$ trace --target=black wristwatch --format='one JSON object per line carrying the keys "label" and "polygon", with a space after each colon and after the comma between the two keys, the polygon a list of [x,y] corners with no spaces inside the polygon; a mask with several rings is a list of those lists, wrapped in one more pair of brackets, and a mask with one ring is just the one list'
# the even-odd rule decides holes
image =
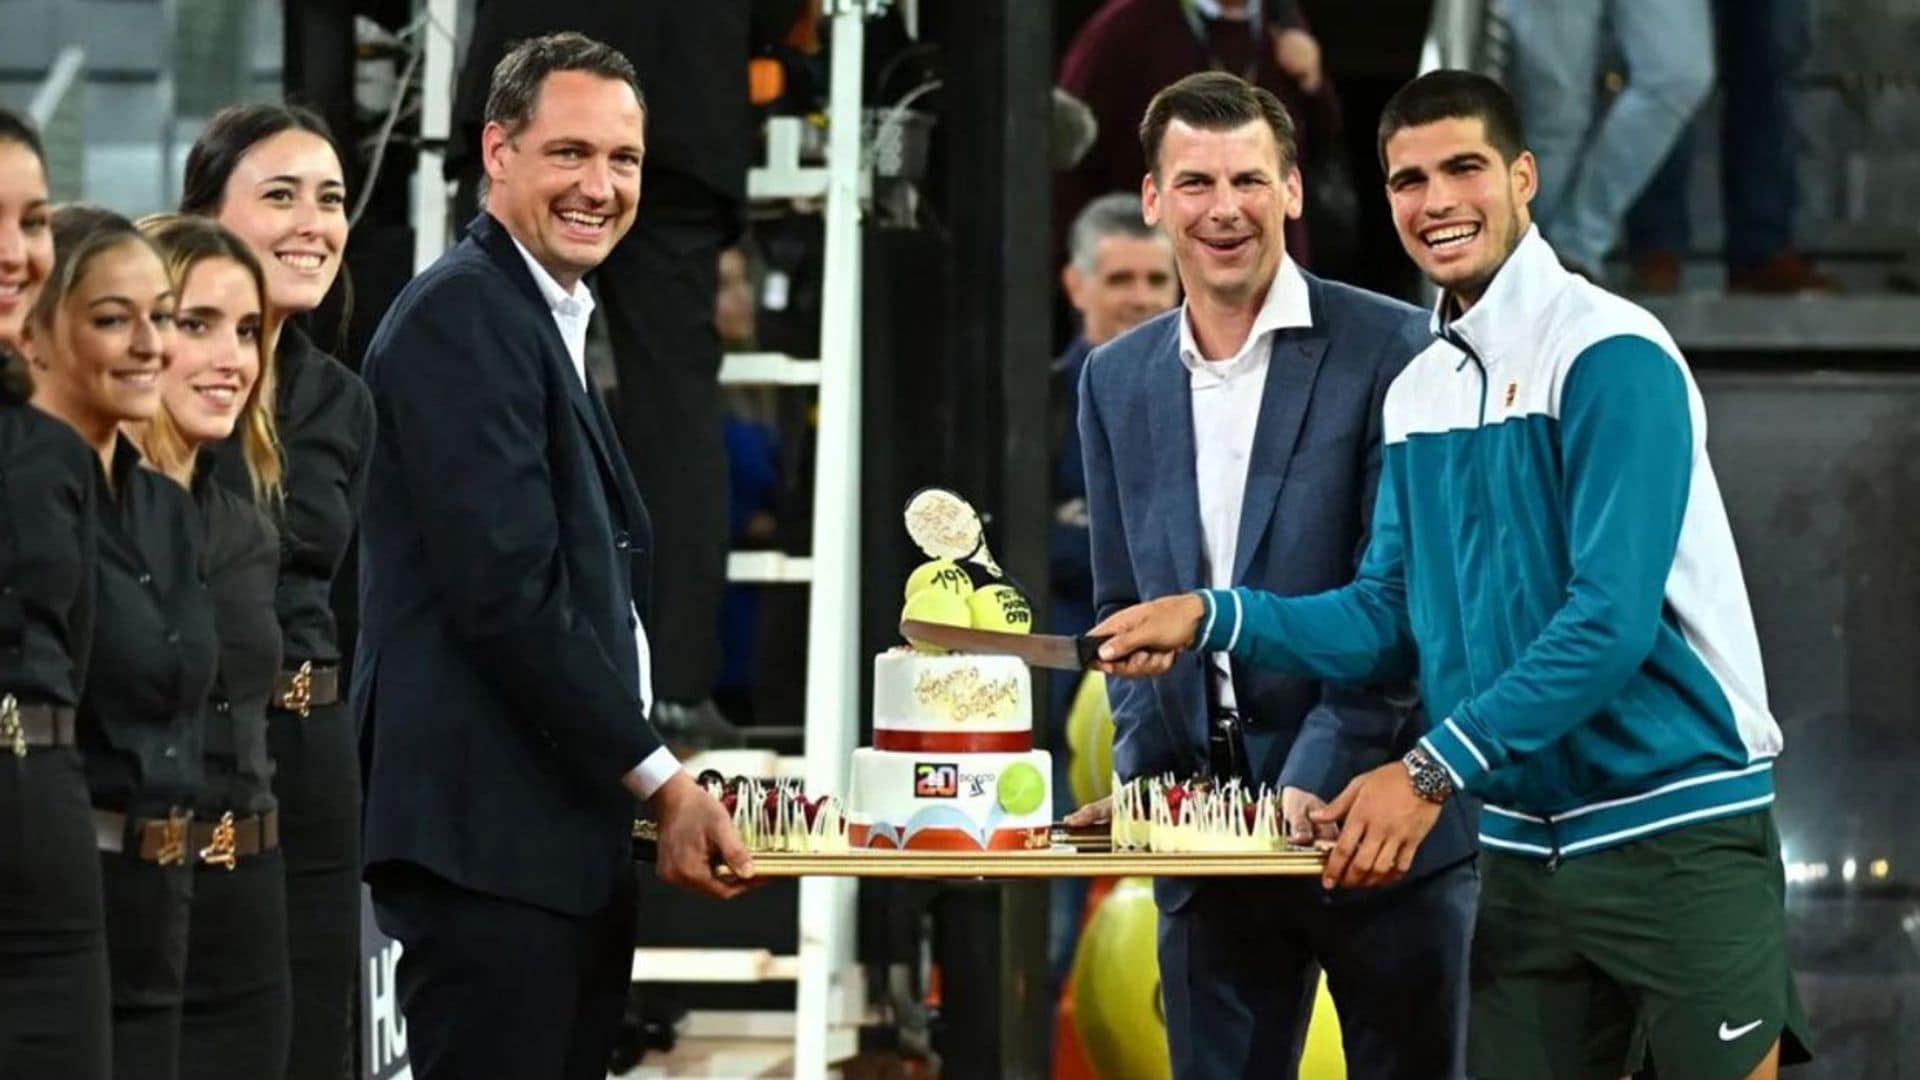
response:
{"label": "black wristwatch", "polygon": [[1402,761],[1409,773],[1414,790],[1423,800],[1436,804],[1444,803],[1454,792],[1454,787],[1448,772],[1421,747],[1416,746],[1403,756]]}

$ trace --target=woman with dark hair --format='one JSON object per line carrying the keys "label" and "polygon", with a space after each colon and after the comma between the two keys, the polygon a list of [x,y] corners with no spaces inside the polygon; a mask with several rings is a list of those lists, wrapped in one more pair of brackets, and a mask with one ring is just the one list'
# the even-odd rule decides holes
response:
{"label": "woman with dark hair", "polygon": [[34,378],[33,404],[68,424],[92,450],[104,472],[99,506],[97,605],[99,612],[75,727],[89,789],[103,891],[112,1006],[112,1059],[115,1076],[169,1080],[177,1071],[191,882],[191,807],[200,792],[202,715],[217,658],[212,609],[202,576],[203,540],[197,513],[184,489],[141,464],[140,454],[119,425],[150,420],[160,406],[160,377],[173,331],[174,289],[160,258],[126,218],[98,208],[65,206],[52,214],[56,261],[27,324],[25,340]]}
{"label": "woman with dark hair", "polygon": [[101,877],[86,779],[75,743],[75,711],[83,690],[94,628],[98,512],[96,459],[70,426],[28,405],[34,384],[16,347],[55,260],[47,188],[37,136],[20,117],[0,108],[0,823],[0,994],[0,1075],[103,1080],[109,1073],[109,995]]}
{"label": "woman with dark hair", "polygon": [[[181,210],[217,219],[250,247],[264,268],[267,296],[263,337],[279,387],[273,409],[285,461],[277,609],[284,647],[283,667],[269,714],[268,743],[274,763],[286,884],[293,1003],[289,1076],[338,1079],[352,1072],[352,1022],[359,943],[359,776],[355,739],[341,698],[340,649],[330,600],[333,582],[354,532],[362,469],[374,432],[370,394],[351,371],[320,350],[290,317],[308,314],[319,305],[339,275],[348,232],[342,161],[322,120],[297,106],[256,104],[231,107],[215,114],[187,156]],[[228,439],[216,449],[218,478],[238,492],[254,491],[241,440]]]}
{"label": "woman with dark hair", "polygon": [[[178,292],[174,342],[160,380],[162,409],[133,432],[151,466],[190,489],[206,534],[206,577],[219,645],[219,662],[204,721],[204,785],[197,803],[191,848],[196,854],[186,973],[180,1075],[188,1080],[272,1080],[287,1068],[290,1013],[285,881],[267,741],[267,708],[280,669],[281,645],[275,598],[279,564],[278,536],[266,513],[280,496],[281,468],[272,414],[274,383],[261,340],[266,305],[264,272],[246,244],[208,218],[160,214],[140,222],[141,232],[158,248]],[[250,497],[213,480],[214,446],[236,441],[253,483]]]}
{"label": "woman with dark hair", "polygon": [[36,131],[22,116],[0,107],[0,344],[18,346],[25,321],[54,260],[49,218],[51,212],[42,146]]}

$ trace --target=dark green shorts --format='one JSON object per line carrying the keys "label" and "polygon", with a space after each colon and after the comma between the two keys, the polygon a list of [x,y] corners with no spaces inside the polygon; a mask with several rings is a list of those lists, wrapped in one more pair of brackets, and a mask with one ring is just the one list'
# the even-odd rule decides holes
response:
{"label": "dark green shorts", "polygon": [[1783,870],[1779,840],[1770,809],[1693,825],[1562,862],[1551,871],[1544,861],[1482,849],[1482,891],[1473,944],[1469,1045],[1470,1073],[1484,1080],[1612,1080],[1636,1071],[1650,1051],[1662,1077],[1733,1080],[1746,1076],[1779,1038],[1783,1064],[1806,1060],[1806,1025],[1786,953]]}

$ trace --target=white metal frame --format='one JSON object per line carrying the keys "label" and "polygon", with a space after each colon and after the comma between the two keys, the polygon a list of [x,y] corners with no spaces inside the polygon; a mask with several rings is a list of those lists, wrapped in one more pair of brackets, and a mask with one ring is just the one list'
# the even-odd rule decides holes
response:
{"label": "white metal frame", "polygon": [[[427,24],[423,29],[424,65],[421,84],[420,136],[424,145],[418,154],[412,194],[414,235],[414,273],[421,273],[446,250],[451,234],[449,219],[449,186],[444,173],[445,152],[439,148],[449,139],[455,76],[456,31],[460,13],[459,0],[423,0]],[[405,94],[404,85],[396,92]]]}
{"label": "white metal frame", "polygon": [[[864,19],[884,8],[886,0],[829,0],[831,57],[820,374],[813,529],[813,583],[809,607],[805,755],[808,781],[816,790],[844,794],[846,773],[857,735],[861,436],[860,394],[862,366],[860,330],[861,252],[859,229],[864,168],[862,106]],[[793,1073],[802,1079],[826,1076],[831,1030],[857,1022],[863,1003],[854,954],[855,889],[851,879],[805,878],[800,884],[799,951]]]}

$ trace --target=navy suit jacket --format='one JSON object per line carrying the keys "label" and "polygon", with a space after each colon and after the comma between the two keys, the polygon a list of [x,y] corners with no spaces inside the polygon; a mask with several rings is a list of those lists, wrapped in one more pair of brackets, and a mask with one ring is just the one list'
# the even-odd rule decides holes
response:
{"label": "navy suit jacket", "polygon": [[[1408,361],[1430,342],[1425,312],[1382,296],[1305,274],[1313,326],[1278,330],[1274,337],[1240,516],[1232,583],[1284,594],[1310,594],[1339,587],[1351,581],[1367,539],[1381,455],[1381,409],[1388,386]],[[1129,604],[1208,586],[1196,480],[1190,373],[1179,358],[1180,308],[1146,322],[1094,351],[1082,376],[1079,422],[1089,503],[1096,612],[1103,619]],[[1426,728],[1412,688],[1335,685],[1235,665],[1234,696],[1247,725],[1250,763],[1256,782],[1305,788],[1330,801],[1354,776],[1402,755]],[[1167,675],[1151,680],[1107,680],[1115,725],[1114,768],[1123,777],[1199,773],[1208,767],[1203,659],[1186,652]],[[1476,827],[1467,799],[1452,799],[1417,856],[1413,878],[1456,862],[1474,852]],[[1157,893],[1164,908],[1184,903],[1191,887],[1163,879]]]}
{"label": "navy suit jacket", "polygon": [[407,285],[379,325],[363,368],[376,408],[377,431],[362,509],[360,575],[361,627],[351,693],[367,787],[364,806],[365,860],[370,878],[386,862],[411,862],[465,888],[573,914],[599,911],[631,868],[634,801],[620,781],[662,742],[644,719],[639,695],[634,610],[645,611],[650,572],[651,526],[602,403],[586,390],[524,260],[503,225],[483,213],[458,245]]}

